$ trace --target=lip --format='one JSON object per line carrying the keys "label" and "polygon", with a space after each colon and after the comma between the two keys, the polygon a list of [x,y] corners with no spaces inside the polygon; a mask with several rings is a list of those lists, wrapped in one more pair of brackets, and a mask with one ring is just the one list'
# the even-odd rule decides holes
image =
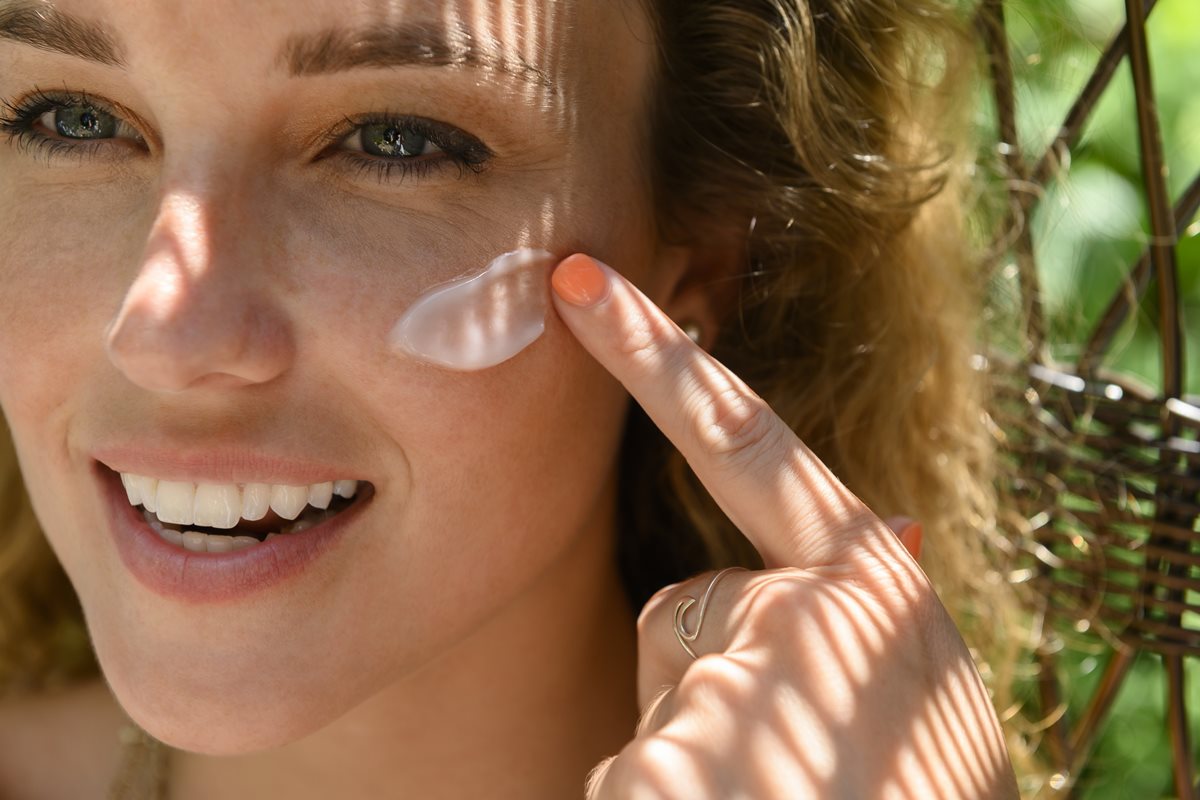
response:
{"label": "lip", "polygon": [[162,539],[146,522],[140,510],[130,505],[118,474],[97,461],[93,466],[107,511],[108,527],[122,561],[135,579],[152,592],[169,599],[192,605],[229,603],[277,588],[300,577],[321,558],[335,549],[349,528],[354,525],[370,503],[375,490],[370,483],[360,484],[360,493],[352,504],[334,517],[302,531],[273,537],[270,541],[240,550],[223,553],[202,553],[185,550]]}
{"label": "lip", "polygon": [[114,472],[122,472],[150,476],[160,480],[223,483],[266,483],[298,486],[345,479],[359,479],[352,467],[340,472],[330,464],[310,462],[300,458],[279,458],[265,456],[255,450],[223,448],[209,451],[193,447],[165,449],[161,447],[120,446],[95,449],[88,455]]}

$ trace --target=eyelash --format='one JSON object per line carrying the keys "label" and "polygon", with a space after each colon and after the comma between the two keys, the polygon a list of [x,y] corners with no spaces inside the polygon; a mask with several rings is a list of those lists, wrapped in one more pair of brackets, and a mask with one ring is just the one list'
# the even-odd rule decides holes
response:
{"label": "eyelash", "polygon": [[355,169],[356,177],[373,176],[380,184],[395,180],[401,182],[411,178],[422,179],[448,166],[457,166],[459,179],[469,173],[478,174],[484,171],[493,155],[492,151],[478,139],[452,126],[426,118],[402,114],[381,113],[344,118],[341,125],[321,137],[332,146],[340,143],[361,129],[373,125],[391,125],[404,128],[435,144],[443,152],[436,158],[385,159],[354,151],[335,150],[327,156],[341,158]]}
{"label": "eyelash", "polygon": [[39,117],[46,112],[73,106],[86,106],[112,113],[105,104],[99,102],[84,93],[51,93],[38,89],[16,103],[0,100],[6,112],[0,116],[0,130],[19,150],[38,151],[48,160],[60,157],[74,157],[81,160],[97,154],[98,150],[111,140],[104,139],[73,142],[46,136],[37,132],[34,127]]}
{"label": "eyelash", "polygon": [[[481,141],[450,125],[421,117],[386,113],[344,118],[341,124],[320,138],[331,146],[323,151],[320,158],[339,158],[354,170],[356,178],[372,175],[379,183],[398,182],[413,179],[422,180],[449,166],[457,167],[460,178],[469,172],[477,174],[485,170],[494,153]],[[48,92],[38,89],[13,104],[1,99],[0,132],[20,150],[39,152],[47,161],[67,157],[83,160],[90,157],[120,157],[115,154],[102,155],[101,151],[112,147],[115,139],[73,140],[48,136],[36,130],[37,121],[44,113],[77,106],[89,106],[110,115],[128,127],[128,123],[107,104],[81,92]],[[433,157],[389,159],[358,152],[333,148],[364,127],[379,124],[393,125],[415,133],[438,147],[442,152]],[[140,136],[134,141],[143,142]]]}

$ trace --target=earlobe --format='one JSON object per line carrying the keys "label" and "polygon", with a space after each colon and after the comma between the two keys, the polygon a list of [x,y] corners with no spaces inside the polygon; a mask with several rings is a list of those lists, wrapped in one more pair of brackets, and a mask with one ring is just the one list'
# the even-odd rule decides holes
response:
{"label": "earlobe", "polygon": [[718,337],[721,325],[737,301],[744,258],[740,247],[695,246],[669,246],[662,248],[658,262],[663,282],[659,284],[659,306],[701,347],[709,349]]}

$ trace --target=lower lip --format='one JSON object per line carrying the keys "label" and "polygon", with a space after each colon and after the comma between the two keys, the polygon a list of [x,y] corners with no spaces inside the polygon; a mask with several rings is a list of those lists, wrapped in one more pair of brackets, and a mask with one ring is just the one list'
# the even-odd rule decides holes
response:
{"label": "lower lip", "polygon": [[237,601],[279,586],[300,576],[323,556],[334,549],[344,533],[357,519],[369,502],[372,489],[360,483],[360,494],[354,503],[332,518],[300,532],[274,536],[270,541],[240,550],[222,553],[193,552],[167,542],[147,524],[140,509],[130,505],[118,474],[97,463],[96,468],[108,508],[109,524],[120,558],[136,579],[150,591],[167,598],[191,604],[213,604]]}

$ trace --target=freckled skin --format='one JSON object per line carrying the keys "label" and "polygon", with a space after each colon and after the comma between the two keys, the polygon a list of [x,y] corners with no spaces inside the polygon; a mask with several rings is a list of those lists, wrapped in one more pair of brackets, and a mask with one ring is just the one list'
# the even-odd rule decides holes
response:
{"label": "freckled skin", "polygon": [[[613,568],[612,476],[627,397],[550,313],[545,335],[518,356],[493,369],[467,373],[438,369],[390,354],[385,337],[400,310],[430,286],[479,269],[499,253],[530,244],[564,254],[584,248],[627,272],[669,310],[669,270],[658,270],[644,175],[638,164],[652,41],[633,5],[597,0],[557,3],[288,2],[60,0],[59,11],[103,22],[122,43],[130,64],[122,70],[0,41],[0,97],[12,102],[38,86],[66,86],[130,110],[150,148],[121,158],[45,159],[0,142],[0,397],[39,519],[80,596],[106,677],[124,708],[149,731],[175,746],[202,753],[235,755],[246,776],[308,764],[291,797],[315,796],[350,773],[422,796],[505,796],[507,779],[515,796],[538,796],[523,765],[564,764],[539,772],[551,797],[612,748],[632,715],[632,625]],[[185,607],[154,597],[124,571],[108,534],[87,451],[135,434],[181,443],[218,441],[350,464],[376,487],[374,506],[346,545],[296,581],[235,606]],[[509,43],[560,85],[556,93],[461,69],[405,68],[292,78],[277,70],[272,56],[286,36],[331,25],[421,19],[431,14],[469,24]],[[455,126],[484,141],[496,155],[479,175],[450,168],[386,185],[323,157],[309,144],[348,116],[379,112],[413,114]],[[205,785],[207,765],[199,758],[180,761],[181,785]],[[457,757],[475,732],[485,739],[467,766]],[[573,705],[544,703],[546,686],[580,699]]]}

